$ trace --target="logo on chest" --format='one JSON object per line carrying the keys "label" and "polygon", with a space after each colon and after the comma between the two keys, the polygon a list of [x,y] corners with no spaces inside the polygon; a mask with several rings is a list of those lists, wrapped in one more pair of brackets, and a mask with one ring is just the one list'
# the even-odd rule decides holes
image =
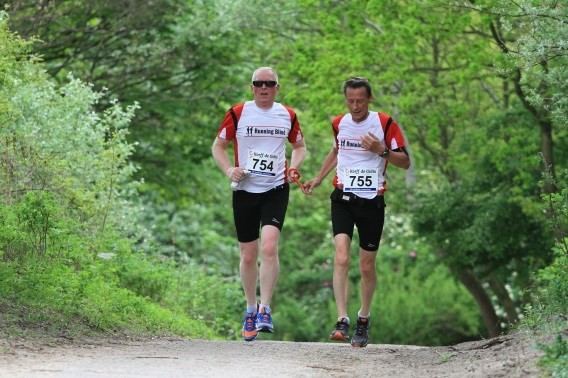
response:
{"label": "logo on chest", "polygon": [[357,140],[349,139],[340,139],[339,144],[339,148],[348,150],[351,149],[363,149],[361,142]]}
{"label": "logo on chest", "polygon": [[265,126],[248,126],[244,129],[246,129],[246,135],[244,136],[251,137],[262,137],[269,136],[286,137],[286,129],[281,127]]}

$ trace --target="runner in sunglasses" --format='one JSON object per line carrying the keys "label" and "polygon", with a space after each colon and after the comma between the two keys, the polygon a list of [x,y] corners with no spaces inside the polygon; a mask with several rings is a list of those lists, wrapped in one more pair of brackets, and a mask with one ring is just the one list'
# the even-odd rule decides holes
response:
{"label": "runner in sunglasses", "polygon": [[[292,108],[274,101],[280,87],[277,74],[272,67],[260,67],[253,72],[251,87],[253,99],[234,106],[227,111],[218,131],[217,136],[212,146],[212,154],[218,166],[232,182],[233,192],[232,202],[234,219],[240,250],[240,276],[247,304],[242,330],[242,336],[245,341],[251,341],[257,338],[259,332],[274,332],[270,304],[279,273],[278,244],[281,230],[283,226],[289,199],[289,182],[299,178],[297,171],[304,160],[306,153],[304,138],[295,112]],[[231,140],[234,144],[234,164],[229,160],[227,148]],[[286,140],[291,144],[290,164],[288,165],[286,154]],[[260,286],[260,303],[257,299],[257,286]],[[257,262],[260,253],[260,267]]]}

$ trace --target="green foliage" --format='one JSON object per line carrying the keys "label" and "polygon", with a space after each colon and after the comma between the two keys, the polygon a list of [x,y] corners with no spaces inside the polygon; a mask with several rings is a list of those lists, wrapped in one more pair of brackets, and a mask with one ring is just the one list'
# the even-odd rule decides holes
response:
{"label": "green foliage", "polygon": [[217,335],[233,340],[241,338],[240,330],[242,325],[240,314],[245,304],[240,281],[237,276],[223,277],[212,275],[206,267],[192,264],[182,265],[176,272],[171,272],[174,280],[174,285],[168,293],[168,297],[165,302],[170,307],[178,308],[191,318],[198,320],[204,325],[215,331]]}
{"label": "green foliage", "polygon": [[[555,258],[552,264],[540,270],[535,278],[535,289],[531,291],[531,304],[525,308],[525,316],[522,325],[545,335],[558,333],[553,344],[539,344],[539,348],[546,352],[539,362],[540,365],[546,367],[552,376],[562,377],[568,375],[568,342],[561,335],[566,332],[566,315],[568,311],[568,239],[565,232],[568,228],[568,189],[565,184],[560,186],[564,188],[558,193],[543,195],[544,202],[550,214],[548,223],[558,236],[556,244],[553,250]],[[568,171],[564,171],[561,179],[564,184],[568,178]],[[551,176],[545,176],[545,180],[552,180]]]}
{"label": "green foliage", "polygon": [[568,376],[568,341],[559,334],[553,343],[549,345],[539,344],[539,348],[543,350],[545,354],[539,361],[539,365],[547,368],[552,377],[563,377]]}
{"label": "green foliage", "polygon": [[127,252],[114,256],[98,256],[111,260],[109,263],[113,268],[121,286],[127,288],[142,297],[148,298],[157,303],[163,303],[168,292],[173,289],[173,283],[172,272],[175,272],[175,266],[167,260],[154,257],[153,259],[151,255],[135,254]]}
{"label": "green foliage", "polygon": [[501,74],[516,75],[515,71],[520,72],[521,78],[521,84],[526,94],[525,100],[531,103],[542,114],[547,113],[554,125],[568,125],[568,100],[565,95],[568,89],[568,54],[564,46],[568,37],[568,30],[565,26],[568,19],[568,11],[562,3],[555,0],[547,0],[539,1],[525,0],[514,2],[501,0],[497,1],[478,1],[475,6],[478,10],[496,15],[501,23],[502,31],[507,52],[497,66]]}
{"label": "green foliage", "polygon": [[[371,312],[372,316],[371,331],[374,342],[390,344],[429,345],[448,345],[476,338],[478,330],[482,328],[476,305],[466,290],[455,281],[448,269],[441,265],[426,269],[429,265],[419,261],[427,256],[419,253],[416,261],[410,257],[379,266],[379,283]],[[353,308],[355,314],[357,309]]]}
{"label": "green foliage", "polygon": [[213,337],[212,332],[200,322],[190,318],[183,314],[177,314],[135,294],[131,291],[117,286],[117,282],[100,273],[101,266],[97,264],[79,271],[59,263],[38,261],[24,266],[14,263],[0,263],[0,276],[4,284],[0,290],[2,307],[15,308],[19,318],[18,323],[22,329],[34,328],[39,324],[52,334],[97,331],[116,331],[134,333],[168,333],[209,338]]}
{"label": "green foliage", "polygon": [[[134,146],[124,140],[136,105],[123,109],[116,101],[100,112],[94,111],[95,104],[104,96],[73,77],[60,88],[53,84],[38,65],[15,53],[18,49],[14,47],[12,55],[4,56],[0,63],[5,73],[1,99],[8,99],[1,115],[4,123],[0,131],[0,210],[0,310],[7,320],[6,326],[23,330],[41,327],[50,334],[118,331],[157,334],[172,333],[185,336],[211,338],[216,336],[212,330],[174,305],[166,308],[159,303],[170,304],[167,297],[176,268],[133,251],[133,240],[148,235],[135,227],[138,211],[131,198],[137,184],[130,179],[135,169],[129,160]],[[5,33],[6,19],[0,19],[1,46],[25,46],[14,34]]]}
{"label": "green foliage", "polygon": [[[568,313],[568,255],[565,250],[558,248],[554,248],[555,255],[555,259],[553,263],[540,271],[537,277],[536,282],[538,288],[535,293],[535,298],[541,305],[539,308],[542,317],[551,316],[558,314],[564,314]],[[547,309],[543,313],[543,307]]]}
{"label": "green foliage", "polygon": [[53,218],[57,218],[57,207],[53,197],[49,192],[42,192],[36,193],[32,192],[28,192],[23,197],[18,210],[19,223],[23,231],[27,233],[31,242],[31,250],[40,256],[46,253],[47,249],[48,231],[55,230]]}
{"label": "green foliage", "polygon": [[[459,153],[451,159],[455,180],[439,179],[426,185],[419,184],[415,195],[422,200],[413,208],[414,223],[418,230],[437,250],[441,259],[457,273],[466,270],[473,273],[479,282],[494,282],[486,290],[493,298],[493,305],[501,318],[514,322],[519,314],[517,308],[527,302],[527,297],[519,294],[531,286],[532,273],[551,262],[553,238],[546,226],[539,201],[540,187],[534,183],[538,180],[539,170],[537,155],[539,140],[533,135],[532,122],[517,101],[512,101],[510,110],[497,113],[492,111],[477,120],[478,127],[467,130],[463,138],[455,143]],[[503,313],[503,308],[508,308],[507,313]],[[507,293],[503,289],[507,285]]]}
{"label": "green foliage", "polygon": [[506,268],[516,258],[519,262],[510,267],[516,270],[524,266],[531,272],[531,264],[542,265],[541,259],[550,260],[543,252],[550,250],[551,240],[546,233],[540,220],[526,215],[518,205],[510,200],[509,194],[503,190],[476,193],[475,188],[463,183],[445,186],[438,192],[421,193],[422,202],[416,206],[414,221],[419,233],[429,234],[428,238],[442,254],[442,258],[447,264],[459,268],[474,268],[482,272],[485,278],[492,273]]}
{"label": "green foliage", "polygon": [[[182,314],[201,319],[225,337],[238,338],[243,297],[237,280],[238,252],[232,222],[228,182],[210,160],[210,145],[224,110],[233,103],[247,98],[251,70],[258,65],[275,65],[281,76],[280,100],[298,109],[310,153],[302,171],[304,180],[312,177],[331,145],[329,117],[345,110],[340,86],[348,75],[368,75],[375,89],[374,107],[395,115],[410,144],[412,170],[407,174],[389,171],[389,220],[381,247],[381,255],[402,254],[409,250],[444,250],[443,262],[475,268],[479,279],[491,274],[510,286],[514,294],[530,286],[543,322],[566,309],[566,237],[557,237],[554,262],[530,285],[531,273],[553,257],[538,198],[538,153],[554,153],[554,164],[563,169],[568,156],[566,124],[566,7],[555,1],[486,1],[445,3],[437,0],[327,2],[304,0],[282,2],[217,0],[196,2],[175,0],[129,3],[67,0],[56,3],[12,0],[11,24],[28,42],[8,30],[6,12],[0,14],[0,268],[10,283],[24,271],[30,283],[54,281],[43,293],[50,302],[74,303],[51,274],[82,274],[93,286],[72,282],[79,296],[102,293],[82,315],[93,329],[127,324],[127,314],[162,320],[135,327],[157,329],[166,324],[182,333],[194,327]],[[332,324],[335,314],[330,284],[333,249],[330,232],[327,182],[309,198],[294,190],[281,242],[281,275],[274,298],[276,338],[291,340],[323,340],[329,331],[326,319]],[[424,326],[447,332],[455,339],[466,338],[478,322],[468,298],[439,265],[430,261],[421,274],[396,258],[379,264],[383,284],[391,285],[382,299],[398,310],[374,309],[379,325],[384,319],[402,340],[415,340],[393,321],[417,310]],[[0,308],[55,308],[35,320],[54,319],[63,307],[41,302],[29,295],[21,302],[12,294],[0,298]],[[551,194],[545,214],[563,213],[565,195]],[[427,282],[433,293],[440,286],[456,306],[426,292],[415,282]],[[491,38],[493,31],[509,49],[505,54]],[[408,219],[416,217],[421,233],[411,233]],[[436,314],[428,303],[441,303],[446,313]],[[445,342],[444,337],[432,337],[415,343]],[[565,229],[558,221],[551,231],[560,236]],[[421,190],[403,188],[407,184],[417,181]],[[272,22],[258,25],[259,14]],[[117,304],[105,303],[103,296],[116,299]],[[133,105],[123,108],[114,98]],[[408,311],[406,297],[416,306]],[[44,65],[34,65],[40,55]]]}
{"label": "green foliage", "polygon": [[[229,276],[233,275],[238,264],[238,245],[235,239],[232,222],[232,213],[220,208],[212,209],[200,203],[195,203],[180,209],[171,204],[154,207],[154,213],[146,213],[147,218],[143,220],[145,224],[152,227],[153,233],[160,255],[170,258],[180,263],[195,263],[199,265],[203,264],[211,273],[223,276]],[[230,182],[223,182],[224,191],[230,190],[228,186]],[[213,181],[211,185],[218,185]],[[222,201],[229,201],[227,198]]]}

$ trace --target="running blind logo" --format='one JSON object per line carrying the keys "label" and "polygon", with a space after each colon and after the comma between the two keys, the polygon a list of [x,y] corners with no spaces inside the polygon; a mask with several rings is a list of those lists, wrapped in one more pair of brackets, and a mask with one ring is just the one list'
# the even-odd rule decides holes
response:
{"label": "running blind logo", "polygon": [[342,139],[340,141],[340,147],[341,149],[352,150],[358,150],[363,149],[361,142],[356,140]]}
{"label": "running blind logo", "polygon": [[268,136],[285,137],[287,136],[287,132],[286,128],[281,127],[269,126],[247,126],[246,129],[246,137],[259,137]]}

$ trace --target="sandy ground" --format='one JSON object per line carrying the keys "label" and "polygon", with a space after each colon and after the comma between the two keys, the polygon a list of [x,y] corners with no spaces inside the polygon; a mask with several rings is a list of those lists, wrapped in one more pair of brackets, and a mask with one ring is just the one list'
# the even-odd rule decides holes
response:
{"label": "sandy ground", "polygon": [[249,377],[469,377],[539,377],[536,363],[542,354],[533,342],[521,341],[517,334],[492,339],[441,347],[426,347],[403,345],[370,344],[365,348],[356,349],[345,343],[305,343],[259,340],[253,342],[227,341],[187,340],[172,338],[137,340],[120,339],[72,340],[63,339],[40,345],[28,340],[0,340],[0,377]]}

